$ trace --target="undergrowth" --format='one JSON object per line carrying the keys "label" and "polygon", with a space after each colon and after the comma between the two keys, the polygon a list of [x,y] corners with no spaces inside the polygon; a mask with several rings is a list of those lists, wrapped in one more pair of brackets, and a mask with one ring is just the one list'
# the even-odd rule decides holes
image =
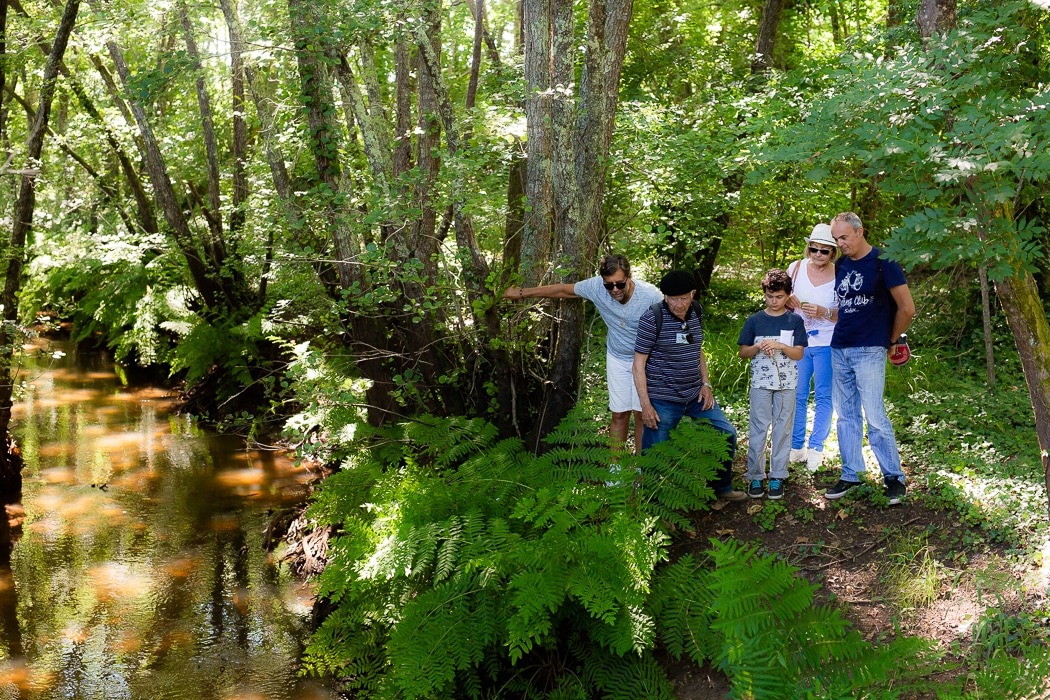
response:
{"label": "undergrowth", "polygon": [[[659,646],[676,658],[711,664],[728,674],[736,698],[901,697],[936,686],[929,679],[938,658],[930,643],[904,636],[881,646],[867,643],[834,609],[813,604],[814,587],[799,577],[794,567],[740,543],[714,541],[704,556],[667,563],[671,529],[689,529],[689,512],[706,509],[714,497],[707,484],[727,449],[724,436],[706,425],[685,421],[669,440],[640,457],[624,456],[619,472],[636,478],[610,479],[607,443],[595,434],[589,419],[574,415],[550,438],[546,454],[534,456],[517,439],[498,440],[494,427],[480,420],[426,418],[377,431],[359,427],[340,471],[327,481],[307,514],[316,524],[339,527],[319,592],[335,606],[306,649],[306,669],[337,674],[361,698],[672,698],[671,685],[651,652]],[[962,697],[958,688],[937,686],[948,697]]]}

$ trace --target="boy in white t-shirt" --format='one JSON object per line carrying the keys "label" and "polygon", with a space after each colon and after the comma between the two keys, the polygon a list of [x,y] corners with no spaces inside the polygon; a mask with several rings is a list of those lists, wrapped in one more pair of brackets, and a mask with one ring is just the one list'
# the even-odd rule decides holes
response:
{"label": "boy in white t-shirt", "polygon": [[798,375],[796,363],[802,358],[807,339],[804,322],[800,316],[787,312],[786,303],[792,292],[792,280],[782,269],[768,270],[762,280],[766,308],[747,318],[738,340],[740,358],[751,359],[751,371],[748,467],[745,479],[749,484],[748,495],[758,499],[766,495],[762,482],[766,479],[765,446],[772,426],[768,497],[775,500],[783,497],[783,481],[788,477],[788,461],[795,406],[795,393]]}

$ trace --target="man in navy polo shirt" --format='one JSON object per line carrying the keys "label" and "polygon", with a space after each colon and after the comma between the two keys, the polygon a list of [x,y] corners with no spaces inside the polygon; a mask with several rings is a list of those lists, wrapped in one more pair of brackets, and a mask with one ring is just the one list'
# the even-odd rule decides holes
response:
{"label": "man in navy polo shirt", "polygon": [[844,257],[836,268],[836,291],[839,303],[838,320],[832,338],[833,407],[837,415],[837,433],[842,461],[842,471],[839,481],[824,494],[830,501],[840,498],[860,482],[865,466],[862,450],[865,418],[867,422],[869,443],[882,471],[888,500],[891,505],[900,503],[906,492],[899,454],[892,425],[885,411],[884,392],[887,351],[894,352],[901,335],[905,332],[915,314],[915,307],[901,266],[893,261],[879,258],[881,251],[867,242],[860,218],[855,213],[847,212],[836,215],[831,223],[832,235]]}
{"label": "man in navy polo shirt", "polygon": [[654,308],[647,309],[639,319],[633,366],[634,381],[639,399],[644,430],[642,442],[643,451],[653,445],[666,440],[684,416],[707,420],[718,430],[726,434],[731,450],[711,485],[719,499],[730,501],[747,501],[747,494],[732,489],[732,460],[736,445],[736,431],[715,401],[702,346],[704,336],[702,310],[698,304],[693,304],[696,287],[695,280],[690,273],[676,270],[666,273],[659,286],[664,302],[658,306],[662,319],[658,333]]}

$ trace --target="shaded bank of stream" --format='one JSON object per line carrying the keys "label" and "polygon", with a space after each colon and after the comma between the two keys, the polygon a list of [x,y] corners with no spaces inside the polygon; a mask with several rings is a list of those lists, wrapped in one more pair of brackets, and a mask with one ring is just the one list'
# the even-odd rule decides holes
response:
{"label": "shaded bank of stream", "polygon": [[291,700],[339,697],[326,683],[297,677],[298,660],[307,631],[312,592],[274,563],[263,547],[263,531],[273,511],[303,501],[310,476],[279,453],[247,450],[242,439],[205,433],[185,417],[170,415],[171,399],[161,388],[122,389],[107,361],[97,353],[79,356],[65,343],[40,343],[23,377],[29,386],[15,407],[14,431],[25,458],[22,536],[12,548],[10,567],[0,568],[0,698],[256,699]]}

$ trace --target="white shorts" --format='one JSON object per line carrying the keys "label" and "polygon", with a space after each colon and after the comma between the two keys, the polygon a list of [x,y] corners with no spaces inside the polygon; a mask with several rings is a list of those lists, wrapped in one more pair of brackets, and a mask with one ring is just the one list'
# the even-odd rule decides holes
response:
{"label": "white shorts", "polygon": [[635,386],[632,373],[633,361],[625,361],[607,353],[607,379],[609,399],[609,407],[612,412],[619,413],[631,411],[641,411],[640,403]]}

